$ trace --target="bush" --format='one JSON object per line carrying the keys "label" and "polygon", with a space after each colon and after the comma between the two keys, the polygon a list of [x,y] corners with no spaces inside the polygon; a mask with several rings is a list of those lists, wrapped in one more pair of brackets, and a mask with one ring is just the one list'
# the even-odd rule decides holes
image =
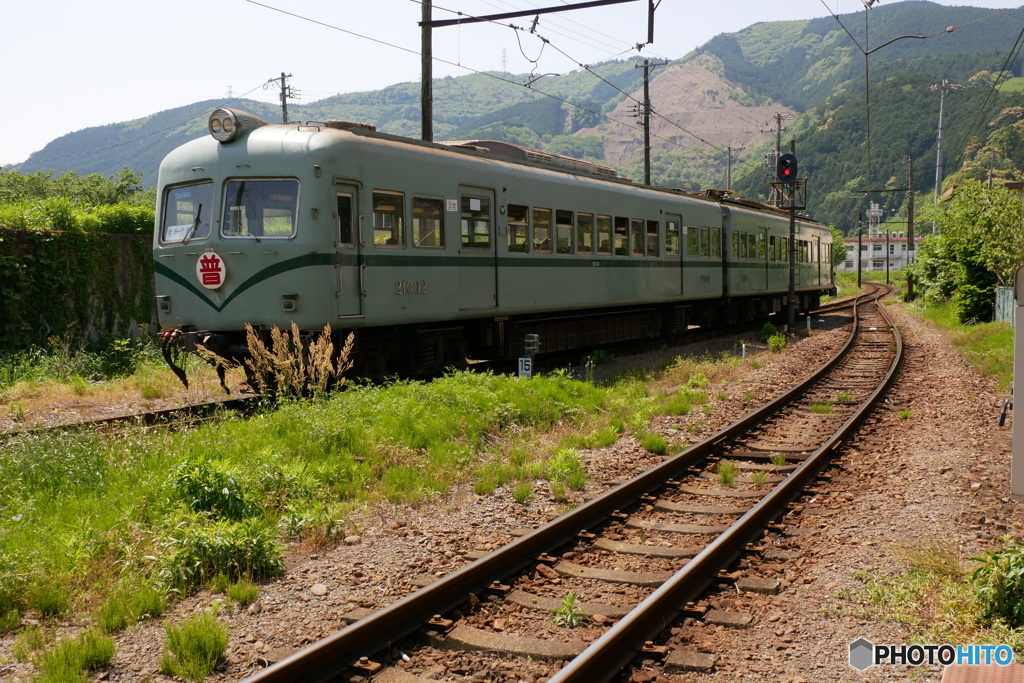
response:
{"label": "bush", "polygon": [[217,469],[211,462],[203,460],[195,461],[185,460],[174,471],[173,488],[178,498],[196,512],[207,512],[215,516],[237,520],[247,516],[252,508],[246,497],[245,492],[232,473]]}
{"label": "bush", "polygon": [[1002,620],[1011,628],[1018,628],[1024,625],[1024,542],[1017,541],[1001,552],[986,551],[986,557],[975,557],[970,560],[982,563],[973,573],[972,578],[976,585],[976,593],[982,606],[982,619],[990,623],[996,620]]}
{"label": "bush", "polygon": [[788,341],[786,335],[782,334],[775,334],[768,338],[767,343],[770,351],[776,353],[781,352],[787,345]]}
{"label": "bush", "polygon": [[163,572],[170,587],[184,591],[196,589],[204,585],[220,573],[225,573],[233,582],[245,576],[260,581],[282,575],[285,569],[280,547],[274,539],[273,530],[250,521],[236,522],[221,520],[199,519],[181,523],[164,542],[171,549],[164,561]]}
{"label": "bush", "polygon": [[161,660],[161,672],[167,675],[179,676],[194,681],[201,681],[213,671],[225,653],[228,642],[228,628],[209,612],[191,616],[177,626],[167,623],[166,628],[166,647]]}
{"label": "bush", "polygon": [[762,342],[767,343],[770,338],[778,334],[778,330],[776,326],[771,323],[767,322],[763,325],[761,332],[760,338]]}

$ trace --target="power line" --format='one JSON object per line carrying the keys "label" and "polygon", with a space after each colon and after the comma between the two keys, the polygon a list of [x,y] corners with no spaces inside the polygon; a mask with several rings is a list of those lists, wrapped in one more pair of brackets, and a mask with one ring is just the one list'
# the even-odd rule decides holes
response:
{"label": "power line", "polygon": [[[577,108],[631,129],[638,130],[636,126],[612,118],[600,112],[595,112],[579,104],[537,89],[530,84],[522,84],[492,73],[475,69],[463,64],[459,64],[434,56],[434,60],[513,85],[527,87],[538,94]],[[358,37],[406,52],[419,55],[418,51],[396,45],[349,30],[262,3],[255,0],[246,0],[246,2],[302,20]],[[657,116],[669,124],[720,153],[726,153],[726,150],[704,139],[667,118],[655,112]],[[597,74],[590,66],[573,60],[579,66],[639,105],[638,100]],[[574,59],[556,46],[547,41],[545,43],[569,59]],[[656,135],[657,138],[673,146],[679,146],[676,141]],[[519,31],[525,30],[518,26],[491,22]],[[749,162],[739,160],[743,163],[749,164]]]}
{"label": "power line", "polygon": [[961,142],[957,147],[958,151],[954,158],[959,160],[965,152],[969,140],[977,129],[981,127],[990,103],[1002,81],[1006,78],[1008,66],[1018,57],[1024,38],[1024,29],[1023,27],[1014,44],[1010,49],[998,76],[993,82],[983,102],[977,110],[974,118],[961,137]]}

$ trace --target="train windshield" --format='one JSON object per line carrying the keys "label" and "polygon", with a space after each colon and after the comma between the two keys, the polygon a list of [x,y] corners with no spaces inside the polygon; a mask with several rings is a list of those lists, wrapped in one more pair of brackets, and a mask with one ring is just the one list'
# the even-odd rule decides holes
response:
{"label": "train windshield", "polygon": [[165,243],[186,243],[190,240],[206,238],[210,233],[213,200],[213,183],[209,180],[201,183],[170,188],[166,192],[164,201],[161,228],[161,240]]}
{"label": "train windshield", "polygon": [[260,180],[233,180],[226,183],[223,219],[221,229],[225,237],[246,237],[258,239],[268,238],[275,239],[293,237],[295,232],[298,204],[299,182],[292,179]]}

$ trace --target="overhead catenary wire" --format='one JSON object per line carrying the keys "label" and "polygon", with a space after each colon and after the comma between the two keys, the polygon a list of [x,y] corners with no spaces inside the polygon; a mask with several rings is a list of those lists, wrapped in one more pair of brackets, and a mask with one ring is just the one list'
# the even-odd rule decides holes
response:
{"label": "overhead catenary wire", "polygon": [[[489,77],[519,87],[527,87],[536,93],[632,130],[641,131],[640,127],[625,121],[621,121],[577,103],[538,89],[533,84],[524,84],[499,76],[492,72],[485,71],[438,57],[433,57],[436,61],[463,69],[469,72]],[[332,30],[341,32],[391,48],[419,56],[419,51],[311,18],[255,0],[244,0],[248,3]],[[136,143],[185,125],[201,117],[196,116],[132,139],[104,147],[61,156],[39,160],[39,162],[58,161],[87,155]],[[612,88],[638,104],[638,100],[601,76],[588,66],[576,60],[544,38],[545,43]],[[655,111],[654,115],[722,155],[729,151],[706,140]],[[675,140],[659,135],[652,136],[679,149],[691,150],[706,156],[699,148],[685,147]],[[245,97],[263,86],[265,82],[239,95],[224,102],[219,106],[226,106]],[[503,25],[518,32],[525,29],[512,25]],[[633,46],[618,55],[632,51]],[[736,159],[742,163],[750,164],[742,160]]]}
{"label": "overhead catenary wire", "polygon": [[[418,55],[419,51],[390,43],[380,39],[368,37],[353,31],[332,25],[319,20],[313,19],[254,0],[246,0],[246,2],[274,11],[351,35],[367,39],[383,45]],[[531,86],[530,89],[539,94],[598,116],[614,123],[639,131],[639,127],[630,123],[611,118],[601,112],[597,112],[553,94],[545,92]],[[528,86],[507,78],[435,56],[433,60],[520,87]],[[590,66],[574,59],[549,41],[545,42],[568,59],[572,59],[578,66],[638,104],[639,101],[595,72]],[[706,140],[660,114],[654,111],[655,115],[681,131],[722,154],[727,154],[728,150]],[[688,150],[692,148],[682,146],[672,139],[656,135],[655,137],[673,146]],[[520,31],[524,29],[515,25],[490,22]],[[466,14],[448,10],[444,10],[458,14]],[[750,165],[750,162],[739,160],[743,163]]]}
{"label": "overhead catenary wire", "polygon": [[992,83],[984,100],[977,109],[971,123],[964,132],[959,143],[956,147],[958,152],[952,157],[956,160],[960,160],[966,149],[969,140],[982,125],[991,102],[1000,85],[1005,79],[1008,73],[1007,68],[1018,58],[1024,39],[1024,28],[1022,28],[1014,44],[1010,49],[997,77]]}

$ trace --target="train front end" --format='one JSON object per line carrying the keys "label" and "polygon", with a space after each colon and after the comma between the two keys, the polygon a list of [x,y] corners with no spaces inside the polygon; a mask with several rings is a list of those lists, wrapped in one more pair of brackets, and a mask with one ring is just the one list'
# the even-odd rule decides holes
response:
{"label": "train front end", "polygon": [[161,163],[158,184],[158,206],[153,245],[157,310],[166,361],[187,387],[181,354],[204,349],[230,362],[241,363],[249,356],[246,327],[265,337],[274,328],[288,330],[294,326],[303,331],[322,330],[337,294],[331,206],[320,215],[316,191],[321,168],[312,160],[311,139],[314,134],[298,126],[270,125],[251,115],[236,110],[218,109],[209,117],[209,136],[188,143],[171,152]]}

